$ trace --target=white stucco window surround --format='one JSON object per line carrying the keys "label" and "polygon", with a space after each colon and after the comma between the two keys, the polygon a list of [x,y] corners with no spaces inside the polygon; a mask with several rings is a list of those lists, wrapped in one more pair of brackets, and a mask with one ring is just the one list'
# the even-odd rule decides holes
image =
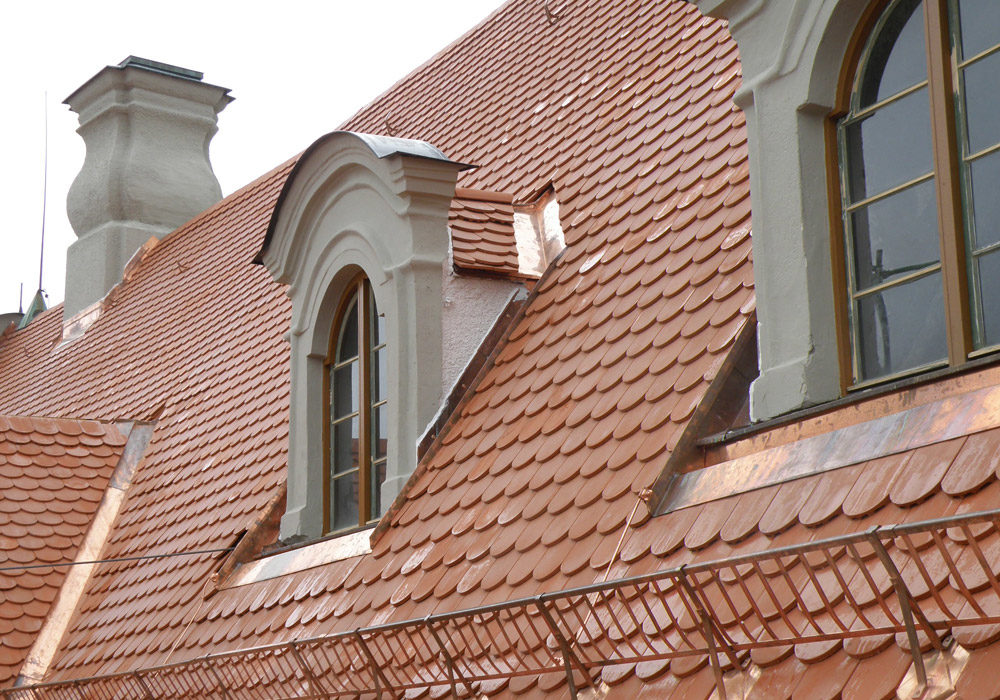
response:
{"label": "white stucco window surround", "polygon": [[753,228],[753,245],[757,307],[760,375],[751,388],[751,418],[758,421],[835,398],[841,391],[834,299],[834,283],[832,268],[832,246],[843,242],[831,240],[828,194],[826,132],[848,46],[871,0],[696,0],[703,13],[728,20],[730,32],[738,44],[743,73],[743,85],[735,97],[747,120]]}
{"label": "white stucco window surround", "polygon": [[370,282],[377,306],[386,319],[388,380],[388,467],[380,498],[383,507],[390,504],[417,463],[417,439],[438,410],[442,392],[442,268],[449,254],[448,214],[459,170],[468,167],[451,161],[428,143],[335,131],[314,142],[293,169],[279,197],[259,259],[279,282],[286,283],[292,302],[290,428],[287,508],[281,524],[281,537],[322,535],[325,456],[323,445],[323,373],[335,314],[348,284],[362,272]]}

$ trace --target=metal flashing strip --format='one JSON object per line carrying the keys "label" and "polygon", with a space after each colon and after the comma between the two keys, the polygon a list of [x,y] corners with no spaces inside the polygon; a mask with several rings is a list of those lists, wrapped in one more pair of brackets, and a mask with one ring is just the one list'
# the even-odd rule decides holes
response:
{"label": "metal flashing strip", "polygon": [[[713,656],[720,698],[726,695],[725,672],[743,662],[749,649],[900,633],[912,639],[923,632],[940,651],[950,628],[1000,623],[1000,583],[984,544],[1000,538],[1000,509],[909,524],[873,528],[859,533],[753,553],[501,603],[295,641],[206,656],[182,662],[118,674],[0,690],[6,700],[57,700],[77,698],[229,696],[335,698],[370,693],[395,697],[409,689],[464,686],[487,680],[561,672],[594,687],[603,667],[697,655]],[[911,644],[913,684],[926,685],[929,677],[918,644]],[[944,566],[948,573],[944,584],[931,573]]]}
{"label": "metal flashing strip", "polygon": [[59,591],[58,596],[20,670],[19,680],[29,682],[36,682],[43,678],[49,668],[60,643],[83,596],[92,573],[99,564],[98,560],[121,508],[136,468],[143,455],[152,435],[154,425],[146,422],[120,421],[117,426],[127,438],[119,461],[111,476],[101,502],[83,541],[78,548],[74,564],[67,574]]}
{"label": "metal flashing strip", "polygon": [[370,540],[371,528],[367,528],[360,531],[310,544],[287,551],[260,558],[242,565],[233,576],[223,587],[230,588],[249,584],[287,575],[323,565],[366,554],[371,552]]}
{"label": "metal flashing strip", "polygon": [[754,453],[691,472],[674,475],[666,490],[659,513],[701,504],[760,488],[774,485],[982,431],[1000,426],[1000,387],[991,386],[962,395],[954,396]]}

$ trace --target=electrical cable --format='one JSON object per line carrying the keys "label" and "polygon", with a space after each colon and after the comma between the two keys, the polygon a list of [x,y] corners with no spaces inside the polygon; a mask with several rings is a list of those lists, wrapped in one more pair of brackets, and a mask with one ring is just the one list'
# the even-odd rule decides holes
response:
{"label": "electrical cable", "polygon": [[231,552],[235,547],[199,550],[161,554],[113,558],[95,560],[18,565],[0,567],[0,572],[69,566],[123,562],[160,559],[172,557]]}

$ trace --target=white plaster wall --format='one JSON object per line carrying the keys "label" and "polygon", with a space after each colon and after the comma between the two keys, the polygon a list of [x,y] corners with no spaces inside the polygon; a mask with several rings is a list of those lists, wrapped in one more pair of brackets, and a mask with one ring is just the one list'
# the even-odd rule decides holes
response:
{"label": "white plaster wall", "polygon": [[707,14],[726,19],[739,48],[744,81],[734,100],[746,115],[752,204],[754,267],[756,286],[760,375],[751,388],[751,419],[761,420],[836,398],[841,390],[835,319],[834,285],[845,283],[832,277],[831,250],[841,242],[831,240],[828,194],[825,128],[835,104],[838,79],[850,39],[869,0],[698,0],[698,7]]}
{"label": "white plaster wall", "polygon": [[453,387],[506,306],[512,295],[521,288],[520,284],[505,280],[457,275],[454,271],[449,246],[449,258],[443,268],[442,343],[442,380],[443,396],[447,397]]}
{"label": "white plaster wall", "polygon": [[134,252],[151,237],[160,238],[221,199],[221,190],[209,160],[209,144],[217,129],[217,114],[231,101],[226,88],[130,65],[104,68],[64,102],[79,115],[79,132],[86,144],[85,162],[67,194],[67,213],[78,239],[68,249],[64,317],[68,319],[100,299],[122,279],[123,268]]}

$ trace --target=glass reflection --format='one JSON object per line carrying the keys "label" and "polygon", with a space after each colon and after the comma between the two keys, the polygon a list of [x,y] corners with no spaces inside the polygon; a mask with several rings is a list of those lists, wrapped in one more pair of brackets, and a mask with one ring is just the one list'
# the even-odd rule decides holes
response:
{"label": "glass reflection", "polygon": [[907,189],[855,211],[851,216],[851,233],[854,244],[856,289],[860,291],[904,276],[938,262],[940,258],[940,245],[937,224],[937,209],[933,179]]}
{"label": "glass reflection", "polygon": [[980,337],[979,346],[988,346],[1000,344],[1000,251],[995,251],[976,259],[975,265],[976,269],[975,292],[980,300],[979,322],[981,339]]}
{"label": "glass reflection", "polygon": [[353,417],[334,424],[332,437],[333,465],[333,474],[342,473],[358,467],[358,417]]}
{"label": "glass reflection", "polygon": [[974,229],[972,246],[974,250],[1000,242],[1000,198],[997,194],[1000,190],[1000,152],[996,152],[974,161],[970,165],[970,174],[972,194],[970,203],[974,205],[972,214]]}
{"label": "glass reflection", "polygon": [[333,530],[339,530],[359,526],[359,487],[358,483],[359,471],[354,471],[334,480],[333,489]]}
{"label": "glass reflection", "polygon": [[910,282],[897,285],[883,291],[865,296],[857,300],[855,321],[859,335],[861,368],[864,379],[871,379],[896,373],[942,360],[947,356],[942,282],[940,271]]}
{"label": "glass reflection", "polygon": [[865,107],[883,100],[925,80],[927,76],[922,0],[905,0],[897,5],[886,18],[877,40],[871,49],[860,86],[860,107]]}
{"label": "glass reflection", "polygon": [[1000,3],[995,0],[961,0],[958,4],[959,9],[961,46],[963,57],[971,57],[984,51],[997,43],[998,34],[997,30],[1000,25]]}
{"label": "glass reflection", "polygon": [[997,97],[1000,92],[1000,52],[990,55],[965,67],[962,72],[963,78],[964,100],[968,139],[968,153],[972,155],[996,144],[1000,139],[1000,118],[998,118]]}
{"label": "glass reflection", "polygon": [[846,141],[850,202],[858,202],[931,172],[933,167],[929,105],[926,87],[878,109],[870,116],[846,127]]}
{"label": "glass reflection", "polygon": [[359,344],[358,311],[357,297],[352,300],[340,328],[340,337],[337,344],[336,361],[339,363],[357,357]]}

